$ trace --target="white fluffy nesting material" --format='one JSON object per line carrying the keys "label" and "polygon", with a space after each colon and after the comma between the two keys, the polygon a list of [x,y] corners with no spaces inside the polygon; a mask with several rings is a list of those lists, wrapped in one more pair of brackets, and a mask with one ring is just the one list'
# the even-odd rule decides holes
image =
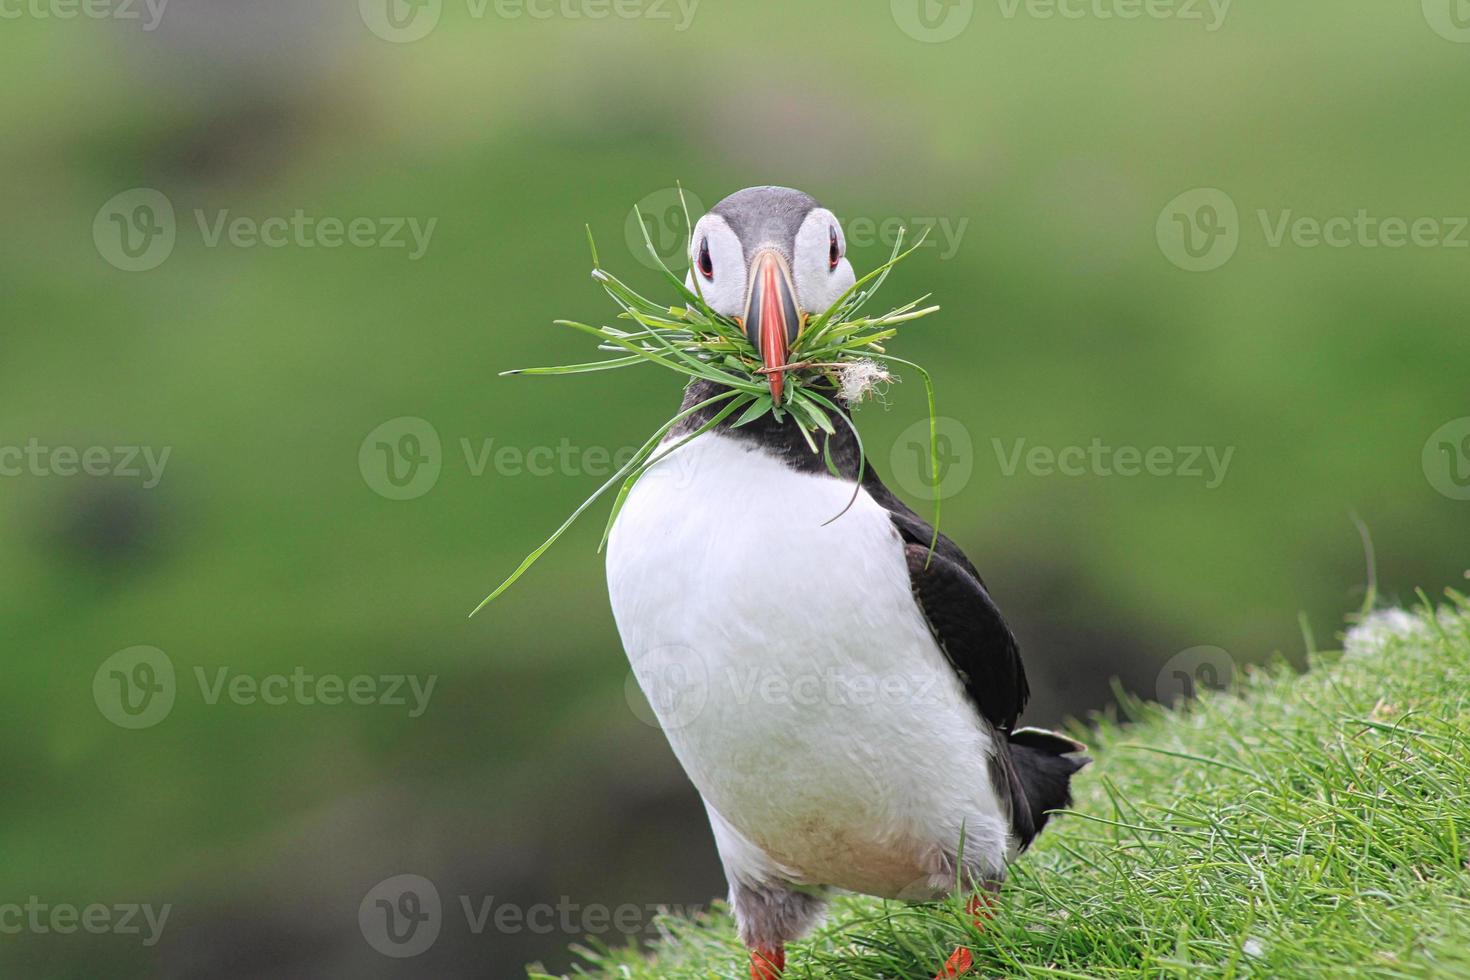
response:
{"label": "white fluffy nesting material", "polygon": [[856,404],[870,397],[876,396],[880,398],[887,386],[893,379],[891,373],[879,363],[870,359],[861,359],[843,364],[838,370],[839,376],[839,394],[842,400],[849,404]]}
{"label": "white fluffy nesting material", "polygon": [[1346,633],[1345,650],[1347,656],[1364,656],[1378,653],[1390,640],[1423,636],[1429,629],[1429,625],[1422,617],[1401,609],[1389,609],[1374,612]]}

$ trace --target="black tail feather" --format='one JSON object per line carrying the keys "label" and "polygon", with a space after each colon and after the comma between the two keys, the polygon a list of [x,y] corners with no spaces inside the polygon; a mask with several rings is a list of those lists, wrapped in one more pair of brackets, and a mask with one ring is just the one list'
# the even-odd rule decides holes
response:
{"label": "black tail feather", "polygon": [[1093,760],[1082,754],[1086,746],[1062,735],[1040,729],[1026,728],[1008,733],[1009,751],[1015,780],[1013,786],[1013,821],[1023,848],[1043,829],[1049,817],[1049,811],[1068,808],[1072,802],[1070,783],[1071,776]]}

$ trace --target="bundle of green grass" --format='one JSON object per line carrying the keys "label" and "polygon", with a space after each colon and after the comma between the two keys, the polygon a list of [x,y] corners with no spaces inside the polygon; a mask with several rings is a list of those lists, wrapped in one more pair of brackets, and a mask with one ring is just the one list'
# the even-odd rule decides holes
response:
{"label": "bundle of green grass", "polygon": [[[619,471],[578,507],[569,518],[475,609],[476,613],[515,583],[595,501],[615,485],[621,484],[604,531],[603,544],[629,491],[644,472],[681,446],[734,416],[733,426],[746,425],[768,415],[797,426],[814,454],[822,454],[833,474],[840,476],[825,449],[838,424],[851,426],[846,413],[833,401],[834,394],[850,407],[858,404],[892,378],[888,364],[910,368],[922,377],[929,402],[932,479],[938,480],[936,415],[932,379],[921,366],[890,354],[883,345],[897,335],[899,326],[938,311],[939,306],[922,306],[928,295],[876,316],[862,314],[893,268],[922,244],[923,236],[905,251],[901,230],[889,260],[855,282],[828,310],[808,318],[791,347],[779,404],[773,398],[766,368],[739,323],[715,312],[705,300],[697,277],[692,277],[693,290],[666,265],[653,243],[639,214],[647,251],[668,283],[675,289],[678,302],[670,306],[648,299],[601,266],[589,228],[594,278],[618,306],[620,326],[595,326],[565,319],[555,323],[587,334],[598,342],[598,350],[613,356],[586,363],[510,370],[503,375],[562,376],[655,365],[682,375],[719,384],[720,394],[681,411],[658,428]],[[719,405],[707,422],[668,445],[663,438],[688,416]],[[859,481],[865,464],[860,437],[851,429],[859,448]],[[937,536],[939,513],[936,493],[934,524]],[[685,208],[686,229],[694,227]]]}
{"label": "bundle of green grass", "polygon": [[[1345,652],[1313,653],[1304,675],[1282,663],[1247,671],[1229,692],[1211,692],[1174,710],[1122,697],[1126,723],[1103,717],[1086,734],[1097,762],[1077,778],[1074,812],[1057,822],[1014,869],[983,932],[975,930],[958,904],[914,906],[849,896],[836,903],[830,922],[792,950],[799,977],[826,980],[927,978],[955,945],[975,951],[975,976],[1033,978],[1470,978],[1470,601],[1452,592],[1448,608],[1375,613],[1347,635]],[[576,975],[623,980],[706,980],[744,976],[745,955],[726,910],[720,905],[697,919],[667,918],[659,924],[664,937],[650,953],[634,948],[583,948]]]}

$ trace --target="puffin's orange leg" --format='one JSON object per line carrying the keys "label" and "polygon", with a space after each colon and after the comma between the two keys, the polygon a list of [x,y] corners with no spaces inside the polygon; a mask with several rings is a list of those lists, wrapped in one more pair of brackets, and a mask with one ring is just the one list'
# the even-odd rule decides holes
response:
{"label": "puffin's orange leg", "polygon": [[969,949],[964,947],[958,947],[951,955],[939,974],[936,975],[936,980],[963,976],[969,973],[973,967],[973,958]]}
{"label": "puffin's orange leg", "polygon": [[772,947],[760,947],[752,949],[750,955],[750,980],[781,980],[785,965],[785,952],[783,944]]}
{"label": "puffin's orange leg", "polygon": [[[941,980],[967,975],[973,968],[973,956],[969,949],[962,946],[955,949],[942,969],[936,976],[934,980]],[[992,902],[988,895],[975,895],[967,904],[966,908],[977,928],[983,929],[984,922],[992,917],[991,906]]]}

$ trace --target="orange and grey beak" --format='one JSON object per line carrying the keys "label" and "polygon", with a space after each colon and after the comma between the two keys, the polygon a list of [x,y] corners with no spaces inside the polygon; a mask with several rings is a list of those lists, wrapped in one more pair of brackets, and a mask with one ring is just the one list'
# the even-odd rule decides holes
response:
{"label": "orange and grey beak", "polygon": [[761,355],[774,404],[781,405],[788,354],[801,329],[802,318],[796,304],[792,275],[784,258],[776,251],[764,249],[756,253],[749,270],[747,299],[743,325],[747,338]]}

